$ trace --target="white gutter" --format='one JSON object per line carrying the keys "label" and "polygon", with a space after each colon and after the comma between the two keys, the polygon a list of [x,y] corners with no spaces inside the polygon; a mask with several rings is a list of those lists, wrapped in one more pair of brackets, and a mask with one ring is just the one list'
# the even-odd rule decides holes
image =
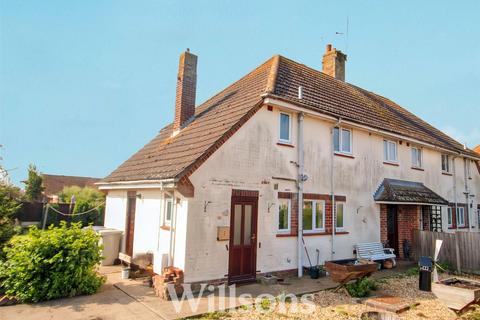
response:
{"label": "white gutter", "polygon": [[375,203],[380,204],[386,204],[405,205],[427,205],[444,207],[448,207],[448,205],[442,204],[429,203],[413,202],[403,202],[385,201],[375,201]]}
{"label": "white gutter", "polygon": [[129,189],[149,189],[156,188],[154,189],[174,188],[176,181],[173,179],[166,179],[164,180],[143,180],[131,181],[105,182],[99,182],[94,184],[101,190],[108,190]]}
{"label": "white gutter", "polygon": [[298,276],[300,279],[303,275],[303,265],[302,261],[303,251],[303,198],[304,162],[304,156],[303,133],[303,127],[304,115],[301,111],[298,115],[298,179],[298,235],[297,239],[298,251]]}
{"label": "white gutter", "polygon": [[[366,125],[362,125],[357,123],[346,120],[342,120],[342,123],[350,127],[354,128],[361,129],[368,132],[374,132],[380,135],[387,137],[399,139],[415,144],[430,148],[430,149],[439,150],[445,153],[455,155],[462,155],[462,156],[473,160],[480,161],[480,157],[475,157],[441,147],[422,141],[416,139],[393,133],[383,130],[370,127]],[[327,115],[311,110],[311,108],[304,107],[269,96],[264,97],[264,103],[297,112],[302,112],[307,115],[327,121],[336,122],[338,118],[331,116]]]}

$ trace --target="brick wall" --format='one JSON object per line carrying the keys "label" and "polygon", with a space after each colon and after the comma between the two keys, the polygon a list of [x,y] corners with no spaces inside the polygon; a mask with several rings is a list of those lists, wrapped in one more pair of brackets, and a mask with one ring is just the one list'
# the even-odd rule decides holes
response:
{"label": "brick wall", "polygon": [[[413,230],[418,230],[420,227],[420,221],[421,207],[416,205],[398,205],[397,221],[398,231],[398,247],[399,252],[396,251],[397,257],[404,258],[403,247],[403,243],[406,238],[411,245],[413,241]],[[384,204],[380,204],[380,235],[382,243],[388,240],[387,233],[387,219],[388,205]]]}
{"label": "brick wall", "polygon": [[176,91],[175,111],[174,126],[174,130],[180,129],[195,113],[196,82],[197,74],[196,76],[197,56],[192,54],[188,51],[181,54],[179,62]]}
{"label": "brick wall", "polygon": [[334,48],[333,49],[331,45],[327,45],[327,50],[323,57],[322,63],[323,67],[322,68],[322,72],[342,81],[345,81],[345,63],[348,57],[340,51]]}

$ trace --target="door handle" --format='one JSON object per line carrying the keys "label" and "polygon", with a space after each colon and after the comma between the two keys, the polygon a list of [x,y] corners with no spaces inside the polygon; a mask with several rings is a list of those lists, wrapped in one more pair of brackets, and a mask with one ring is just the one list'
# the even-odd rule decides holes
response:
{"label": "door handle", "polygon": [[253,235],[252,233],[251,240],[255,240],[256,239],[256,235],[254,233]]}

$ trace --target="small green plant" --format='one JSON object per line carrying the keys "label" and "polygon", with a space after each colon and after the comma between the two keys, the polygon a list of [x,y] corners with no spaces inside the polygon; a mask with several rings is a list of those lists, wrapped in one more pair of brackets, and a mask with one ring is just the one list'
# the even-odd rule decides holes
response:
{"label": "small green plant", "polygon": [[377,290],[377,286],[376,281],[367,277],[362,277],[364,278],[359,279],[353,283],[350,283],[346,285],[347,292],[348,292],[350,296],[359,298],[364,297],[365,297],[369,294],[371,290]]}
{"label": "small green plant", "polygon": [[267,298],[263,298],[261,301],[260,305],[262,310],[269,310],[271,305],[271,300]]}
{"label": "small green plant", "polygon": [[413,267],[407,270],[405,273],[406,276],[415,276],[419,274],[419,268],[420,267],[416,266],[414,267]]}
{"label": "small green plant", "polygon": [[100,237],[91,229],[81,229],[80,223],[74,223],[69,226],[63,220],[59,228],[51,226],[48,230],[40,230],[33,226],[27,234],[14,236],[5,247],[6,261],[0,264],[0,287],[4,288],[7,296],[14,297],[25,302],[34,302],[72,296],[95,293],[105,281],[104,277],[99,276],[96,271],[96,266],[102,259],[100,252],[101,248],[98,243]]}

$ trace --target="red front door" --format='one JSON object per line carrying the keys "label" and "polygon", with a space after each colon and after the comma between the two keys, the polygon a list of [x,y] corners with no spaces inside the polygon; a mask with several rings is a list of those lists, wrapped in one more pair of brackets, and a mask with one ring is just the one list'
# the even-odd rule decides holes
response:
{"label": "red front door", "polygon": [[257,216],[258,196],[246,196],[233,194],[231,202],[230,244],[229,255],[229,274],[228,272],[229,283],[251,282],[255,280],[256,276],[256,256],[257,234]]}
{"label": "red front door", "polygon": [[136,192],[128,192],[127,203],[126,231],[125,250],[127,255],[132,256],[133,254],[134,228],[135,230],[135,219],[136,197]]}

